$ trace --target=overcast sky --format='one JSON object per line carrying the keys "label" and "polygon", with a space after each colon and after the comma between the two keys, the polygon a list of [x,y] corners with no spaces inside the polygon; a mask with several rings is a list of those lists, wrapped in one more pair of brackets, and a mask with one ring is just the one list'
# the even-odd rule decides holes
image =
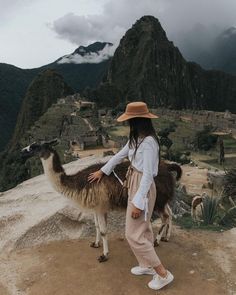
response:
{"label": "overcast sky", "polygon": [[[200,24],[204,25],[209,32],[209,34],[220,31],[231,26],[236,26],[236,0],[123,0],[13,0],[0,0],[0,62],[10,63],[23,68],[28,68],[37,67],[51,62],[64,55],[72,52],[80,45],[87,45],[94,41],[109,41],[117,44],[124,33],[137,19],[144,15],[153,15],[159,19],[169,38],[174,41],[176,45],[181,46],[181,41],[186,34],[190,32],[194,33]],[[196,35],[195,39],[201,37]]]}

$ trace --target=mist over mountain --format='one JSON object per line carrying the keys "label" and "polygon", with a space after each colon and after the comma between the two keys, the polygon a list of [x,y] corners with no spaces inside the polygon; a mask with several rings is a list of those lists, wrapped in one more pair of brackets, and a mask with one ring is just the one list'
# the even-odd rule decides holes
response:
{"label": "mist over mountain", "polygon": [[86,47],[85,46],[81,46],[75,50],[72,54],[66,55],[56,61],[58,65],[59,64],[73,63],[76,64],[86,64],[90,63],[93,64],[97,64],[110,59],[113,56],[114,52],[114,47],[112,43],[104,42],[96,42]]}
{"label": "mist over mountain", "polygon": [[190,31],[180,32],[173,36],[175,43],[179,48],[181,52],[186,60],[195,62],[199,64],[206,69],[210,69],[221,70],[236,75],[236,28],[232,27],[224,29],[221,27],[215,25],[209,26],[205,26],[201,24],[196,24]]}

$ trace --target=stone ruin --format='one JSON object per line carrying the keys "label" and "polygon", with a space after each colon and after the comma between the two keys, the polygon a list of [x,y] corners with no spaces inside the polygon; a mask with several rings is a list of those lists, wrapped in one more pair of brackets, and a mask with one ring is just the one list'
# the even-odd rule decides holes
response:
{"label": "stone ruin", "polygon": [[180,120],[192,124],[194,129],[198,130],[203,129],[203,126],[210,125],[216,128],[216,130],[225,132],[230,133],[236,136],[236,114],[232,114],[227,110],[224,112],[218,112],[203,110],[173,110],[162,108],[158,108],[157,112],[160,116],[177,121]]}

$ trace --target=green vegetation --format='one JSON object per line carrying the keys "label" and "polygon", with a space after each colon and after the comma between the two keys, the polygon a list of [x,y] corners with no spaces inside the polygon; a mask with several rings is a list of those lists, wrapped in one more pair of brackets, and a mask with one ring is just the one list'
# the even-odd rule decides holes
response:
{"label": "green vegetation", "polygon": [[22,104],[23,99],[30,84],[35,77],[41,72],[48,70],[54,70],[63,77],[64,81],[77,92],[84,92],[87,87],[87,92],[89,92],[100,83],[109,65],[110,59],[97,64],[59,64],[55,62],[36,69],[21,69],[11,65],[0,63],[0,151],[2,151],[10,139],[13,134],[18,114]]}
{"label": "green vegetation", "polygon": [[[52,112],[49,116],[41,117],[39,121],[38,120],[41,115],[47,111],[48,107],[60,97],[71,93],[71,89],[64,83],[61,76],[52,71],[46,71],[38,76],[30,86],[21,109],[17,122],[17,126],[9,149],[0,154],[1,167],[0,168],[0,191],[11,188],[26,179],[39,174],[42,170],[40,165],[39,160],[26,161],[21,157],[20,152],[21,148],[37,140],[46,140],[55,137],[61,138],[61,134],[65,128],[66,120],[66,115],[69,116],[73,109],[63,109],[58,116]],[[31,131],[29,128],[36,120],[37,121]],[[43,126],[46,128],[41,128]]]}
{"label": "green vegetation", "polygon": [[236,206],[225,206],[228,205],[222,202],[228,197],[224,195],[224,197],[219,197],[211,196],[213,197],[205,196],[201,205],[200,203],[201,209],[201,216],[198,217],[201,218],[197,221],[193,221],[191,214],[186,214],[183,216],[176,219],[177,224],[184,228],[191,229],[203,229],[217,231],[226,230],[232,228],[236,226]]}
{"label": "green vegetation", "polygon": [[18,112],[22,102],[24,96],[28,86],[36,74],[36,70],[23,70],[8,64],[0,64],[0,151],[2,151],[9,140],[14,130],[15,125]]}
{"label": "green vegetation", "polygon": [[224,143],[225,153],[236,153],[236,139],[229,135],[224,135],[220,137],[222,138],[220,139],[222,139]]}
{"label": "green vegetation", "polygon": [[236,206],[235,206],[231,208],[230,208],[222,218],[220,221],[220,224],[226,227],[231,228],[236,227]]}
{"label": "green vegetation", "polygon": [[194,145],[196,149],[207,151],[211,149],[216,146],[217,138],[217,136],[212,134],[212,133],[214,130],[215,129],[211,126],[204,126],[203,130],[197,131],[197,132],[194,139]]}
{"label": "green vegetation", "polygon": [[224,194],[228,197],[230,197],[236,201],[236,168],[234,168],[227,171],[226,170],[226,174],[224,182]]}
{"label": "green vegetation", "polygon": [[212,225],[217,222],[217,220],[219,217],[219,206],[220,198],[206,196],[203,200],[201,207],[202,215],[202,219],[203,225]]}
{"label": "green vegetation", "polygon": [[10,143],[12,149],[29,128],[38,120],[41,115],[45,113],[50,106],[57,101],[57,99],[73,93],[73,91],[63,80],[62,76],[51,70],[46,70],[38,75],[33,81],[29,87],[27,91],[26,95],[23,101],[22,105],[17,121],[13,137]]}
{"label": "green vegetation", "polygon": [[109,133],[112,139],[115,139],[116,137],[123,136],[128,136],[129,134],[129,129],[128,125],[119,125],[121,126],[116,125],[118,126],[114,126],[110,128],[109,129]]}
{"label": "green vegetation", "polygon": [[175,220],[176,224],[180,226],[181,228],[185,229],[189,229],[200,230],[198,229],[205,230],[218,231],[222,231],[228,229],[228,228],[223,225],[215,224],[210,225],[206,225],[201,223],[198,223],[194,222],[190,214],[187,214],[183,216],[176,219]]}

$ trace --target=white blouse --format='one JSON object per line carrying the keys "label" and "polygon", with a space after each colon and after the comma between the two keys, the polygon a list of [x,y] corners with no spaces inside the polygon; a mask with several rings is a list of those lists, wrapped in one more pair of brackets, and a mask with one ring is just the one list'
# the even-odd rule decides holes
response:
{"label": "white blouse", "polygon": [[[138,148],[135,156],[132,161],[132,165],[139,171],[143,173],[140,183],[139,187],[132,201],[135,207],[145,211],[147,214],[147,194],[153,181],[153,178],[157,175],[158,171],[159,157],[159,146],[156,140],[151,136],[147,136],[141,143]],[[125,146],[106,163],[101,169],[106,175],[110,175],[113,170],[117,164],[121,163],[124,158],[128,157],[130,161],[134,152],[134,148],[129,148],[129,140]],[[142,141],[140,138],[138,142]]]}

